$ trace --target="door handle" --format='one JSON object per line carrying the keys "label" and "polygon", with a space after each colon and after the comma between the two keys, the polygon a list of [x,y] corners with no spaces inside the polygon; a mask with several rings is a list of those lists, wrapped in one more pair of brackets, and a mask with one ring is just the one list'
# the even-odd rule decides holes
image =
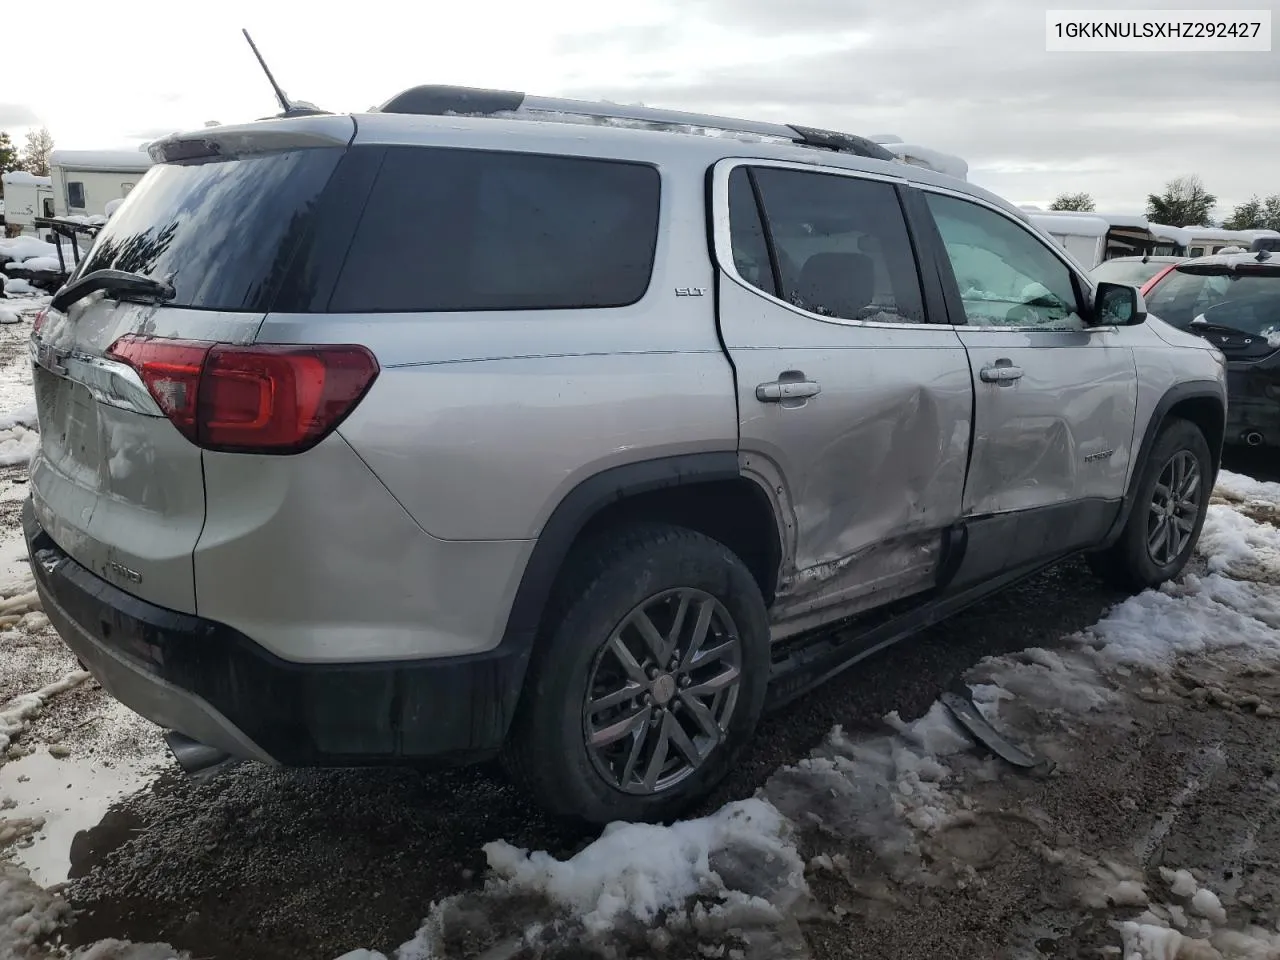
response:
{"label": "door handle", "polygon": [[1023,370],[1013,365],[1011,361],[1005,358],[1001,358],[993,363],[984,367],[980,371],[980,378],[985,382],[1001,384],[1007,384],[1020,379],[1023,375]]}
{"label": "door handle", "polygon": [[784,400],[810,398],[819,394],[821,388],[817,382],[805,380],[777,380],[770,382],[762,383],[757,386],[755,391],[757,399],[762,402],[780,402]]}

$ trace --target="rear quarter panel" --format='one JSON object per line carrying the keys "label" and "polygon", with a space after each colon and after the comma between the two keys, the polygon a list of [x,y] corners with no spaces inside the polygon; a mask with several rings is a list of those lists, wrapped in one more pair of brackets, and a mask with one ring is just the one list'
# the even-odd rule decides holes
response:
{"label": "rear quarter panel", "polygon": [[[732,369],[716,332],[713,275],[706,236],[705,163],[696,151],[663,150],[666,140],[657,137],[627,158],[657,163],[663,181],[655,267],[646,294],[632,306],[609,309],[366,315],[269,315],[258,334],[262,342],[358,342],[373,350],[383,370],[373,388],[339,431],[426,532],[443,540],[522,540],[536,537],[555,506],[579,482],[609,467],[670,455],[737,448],[737,416]],[[582,139],[581,155],[597,155],[601,146]],[[676,295],[676,288],[699,291],[697,295]]]}

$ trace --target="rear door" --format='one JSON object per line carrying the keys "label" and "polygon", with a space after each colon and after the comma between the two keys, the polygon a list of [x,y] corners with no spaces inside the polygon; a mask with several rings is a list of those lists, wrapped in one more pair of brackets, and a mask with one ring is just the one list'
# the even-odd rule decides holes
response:
{"label": "rear door", "polygon": [[946,279],[959,336],[968,352],[975,400],[973,448],[962,506],[966,517],[1006,516],[1017,523],[1006,528],[1017,542],[1007,560],[1011,565],[1092,543],[1105,532],[1123,495],[1133,453],[1137,392],[1136,370],[1126,328],[1086,326],[1084,300],[1091,288],[1051,246],[1009,215],[975,199],[931,191],[924,194],[952,273]]}
{"label": "rear door", "polygon": [[782,578],[774,610],[776,637],[789,635],[840,613],[851,613],[929,588],[936,583],[945,529],[959,518],[970,429],[971,387],[964,348],[953,329],[930,322],[945,318],[935,269],[919,273],[895,178],[795,164],[727,160],[717,165],[713,180],[720,331],[736,370],[742,464],[776,497],[785,528]]}
{"label": "rear door", "polygon": [[[325,186],[353,131],[351,118],[328,117],[277,125],[265,138],[253,129],[220,128],[213,136],[173,147],[182,159],[155,165],[109,220],[75,277],[104,269],[123,271],[171,284],[176,295],[161,305],[122,301],[111,291],[92,293],[60,312],[51,310],[33,335],[32,351],[41,447],[32,464],[32,495],[37,519],[58,545],[95,574],[148,601],[183,612],[195,613],[192,554],[206,516],[201,452],[167,417],[133,369],[111,353],[123,336],[248,343],[257,331],[283,269],[306,234],[312,205]],[[175,385],[170,400],[179,405],[195,401]]]}

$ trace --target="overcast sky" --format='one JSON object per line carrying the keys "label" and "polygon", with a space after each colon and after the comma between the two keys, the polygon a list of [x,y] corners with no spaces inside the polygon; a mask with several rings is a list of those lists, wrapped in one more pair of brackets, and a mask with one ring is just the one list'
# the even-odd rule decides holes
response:
{"label": "overcast sky", "polygon": [[[1086,54],[1045,52],[1045,3],[1023,0],[664,0],[614,4],[589,0],[309,3],[291,15],[280,0],[220,0],[210,3],[132,0],[122,5],[63,0],[30,22],[31,62],[20,63],[6,18],[6,66],[0,70],[0,127],[18,135],[28,124],[45,123],[63,148],[119,147],[212,120],[235,122],[267,115],[279,108],[238,29],[248,26],[287,93],[331,110],[363,110],[419,82],[485,86],[779,120],[866,134],[889,133],[965,157],[973,181],[1017,202],[1046,204],[1063,190],[1092,192],[1102,211],[1141,212],[1147,195],[1175,175],[1198,172],[1220,200],[1219,217],[1251,194],[1280,193],[1280,52],[1219,54]],[[1191,4],[1055,0],[1054,8],[1160,9]],[[1280,25],[1280,0],[1243,0],[1230,6],[1270,10]],[[70,60],[38,62],[37,52],[70,52]]]}

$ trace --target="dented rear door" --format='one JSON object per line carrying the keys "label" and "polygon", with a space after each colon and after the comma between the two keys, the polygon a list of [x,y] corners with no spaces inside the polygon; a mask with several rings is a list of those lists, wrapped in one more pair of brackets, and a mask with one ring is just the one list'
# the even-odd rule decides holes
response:
{"label": "dented rear door", "polygon": [[737,372],[741,455],[745,470],[771,492],[783,521],[783,564],[774,611],[774,637],[788,636],[823,621],[926,590],[936,584],[945,532],[960,516],[970,433],[972,390],[965,350],[954,330],[944,325],[938,289],[921,282],[895,178],[795,164],[729,160],[718,165],[713,178],[720,330]]}

